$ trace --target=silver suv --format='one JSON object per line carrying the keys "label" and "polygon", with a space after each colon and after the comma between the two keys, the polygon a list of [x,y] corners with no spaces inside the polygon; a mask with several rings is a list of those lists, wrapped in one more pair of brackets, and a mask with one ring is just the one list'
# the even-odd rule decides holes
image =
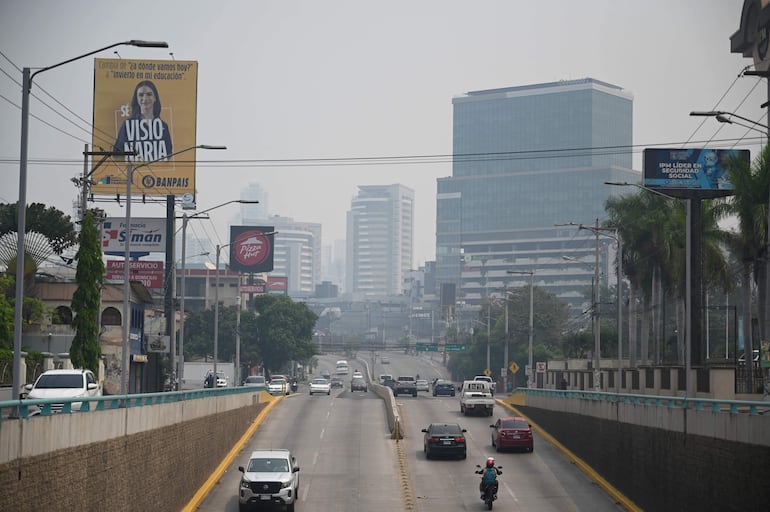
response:
{"label": "silver suv", "polygon": [[239,466],[238,470],[243,473],[239,486],[239,511],[244,512],[254,505],[263,504],[285,505],[287,512],[294,512],[298,495],[299,477],[298,473],[300,469],[295,460],[288,449],[255,450],[250,455],[247,467]]}

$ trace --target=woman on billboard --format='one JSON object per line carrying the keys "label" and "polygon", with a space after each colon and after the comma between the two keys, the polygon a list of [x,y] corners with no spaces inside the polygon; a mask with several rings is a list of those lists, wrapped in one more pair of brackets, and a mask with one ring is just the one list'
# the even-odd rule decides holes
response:
{"label": "woman on billboard", "polygon": [[147,162],[162,160],[173,153],[171,135],[167,123],[160,118],[161,108],[161,102],[156,85],[151,81],[145,80],[138,83],[134,91],[131,103],[131,113],[129,118],[124,121],[120,129],[114,146],[116,151],[137,152],[135,159]]}

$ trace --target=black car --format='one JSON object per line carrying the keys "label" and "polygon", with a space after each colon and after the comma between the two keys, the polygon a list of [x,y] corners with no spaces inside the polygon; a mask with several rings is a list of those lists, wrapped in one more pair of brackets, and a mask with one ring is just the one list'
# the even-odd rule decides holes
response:
{"label": "black car", "polygon": [[387,387],[389,387],[393,390],[395,388],[396,382],[393,378],[388,378],[383,381],[383,385]]}
{"label": "black car", "polygon": [[343,380],[339,377],[332,377],[330,382],[331,388],[343,388]]}
{"label": "black car", "polygon": [[445,380],[438,380],[433,386],[432,392],[433,396],[450,396],[454,397],[456,393],[454,385],[452,382]]}
{"label": "black car", "polygon": [[466,459],[466,440],[464,434],[466,430],[456,423],[431,423],[427,428],[421,429],[424,434],[424,452],[427,459],[440,455],[452,455],[457,456],[462,459]]}

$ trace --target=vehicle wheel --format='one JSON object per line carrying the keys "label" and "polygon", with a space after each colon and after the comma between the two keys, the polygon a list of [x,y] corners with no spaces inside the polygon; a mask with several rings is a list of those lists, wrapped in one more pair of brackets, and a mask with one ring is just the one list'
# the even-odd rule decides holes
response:
{"label": "vehicle wheel", "polygon": [[415,397],[417,396],[417,392],[416,391],[412,393],[412,396]]}
{"label": "vehicle wheel", "polygon": [[467,458],[467,452],[463,452],[460,457],[463,461],[464,460]]}
{"label": "vehicle wheel", "polygon": [[239,512],[248,512],[249,508],[247,504],[245,504],[239,503]]}
{"label": "vehicle wheel", "polygon": [[492,510],[493,506],[493,501],[491,498],[487,500],[487,504],[488,510]]}
{"label": "vehicle wheel", "polygon": [[[295,505],[293,501],[292,503],[286,506],[286,511],[289,512],[294,512],[295,510]],[[490,504],[491,506],[491,501]]]}
{"label": "vehicle wheel", "polygon": [[328,391],[327,394],[327,396],[330,395],[330,391]]}

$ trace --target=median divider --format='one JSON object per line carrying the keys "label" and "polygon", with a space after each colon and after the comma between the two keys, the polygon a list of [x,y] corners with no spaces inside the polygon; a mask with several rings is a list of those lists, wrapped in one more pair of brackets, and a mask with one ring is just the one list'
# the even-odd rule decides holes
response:
{"label": "median divider", "polygon": [[401,421],[395,399],[392,392],[391,388],[378,384],[372,383],[369,388],[382,399],[385,403],[389,429],[390,429],[392,439],[403,439],[403,430],[401,427]]}

